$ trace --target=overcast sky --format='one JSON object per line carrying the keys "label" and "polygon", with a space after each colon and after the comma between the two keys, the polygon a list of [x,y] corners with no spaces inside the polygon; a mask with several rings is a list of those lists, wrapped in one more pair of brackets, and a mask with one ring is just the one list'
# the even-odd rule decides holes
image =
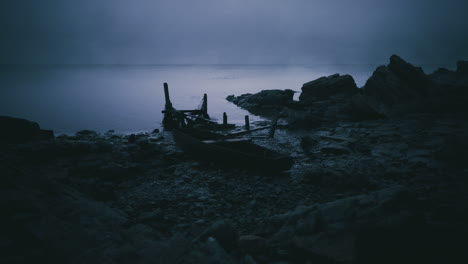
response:
{"label": "overcast sky", "polygon": [[414,63],[452,64],[459,59],[468,59],[468,37],[467,0],[28,0],[1,0],[0,5],[0,63],[7,63],[122,64],[257,64],[386,63],[390,54],[397,54]]}

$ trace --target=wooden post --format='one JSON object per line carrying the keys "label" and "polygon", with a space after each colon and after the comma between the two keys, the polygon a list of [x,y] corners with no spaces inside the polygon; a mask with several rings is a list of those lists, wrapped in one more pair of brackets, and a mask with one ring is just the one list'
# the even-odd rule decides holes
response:
{"label": "wooden post", "polygon": [[202,116],[203,118],[207,118],[209,119],[208,111],[207,98],[207,94],[205,93],[203,97],[203,101],[202,106],[200,110],[201,110]]}
{"label": "wooden post", "polygon": [[223,114],[223,126],[227,126],[227,115],[225,111]]}
{"label": "wooden post", "polygon": [[279,117],[279,113],[273,118],[271,127],[269,131],[269,137],[272,138],[274,137],[275,132],[277,125],[277,124]]}
{"label": "wooden post", "polygon": [[168,84],[166,83],[164,83],[164,87],[165,101],[165,105],[166,109],[172,107],[172,104],[170,100],[169,93]]}
{"label": "wooden post", "polygon": [[166,83],[163,84],[164,88],[165,102],[165,106],[163,122],[164,128],[170,130],[173,126],[172,106],[169,95],[168,84]]}
{"label": "wooden post", "polygon": [[245,126],[246,130],[250,130],[249,116],[247,115],[245,115]]}

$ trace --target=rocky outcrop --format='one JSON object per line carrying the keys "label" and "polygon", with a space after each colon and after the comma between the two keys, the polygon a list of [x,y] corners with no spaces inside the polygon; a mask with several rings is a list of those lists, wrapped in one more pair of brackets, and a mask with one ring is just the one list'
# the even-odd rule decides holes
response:
{"label": "rocky outcrop", "polygon": [[464,75],[468,75],[468,61],[458,61],[457,64],[457,73],[460,74]]}
{"label": "rocky outcrop", "polygon": [[322,124],[311,131],[291,132],[280,128],[274,140],[253,137],[254,142],[294,156],[296,163],[289,173],[279,176],[234,169],[221,169],[208,163],[198,163],[177,149],[169,132],[136,134],[129,143],[130,136],[117,134],[112,131],[102,134],[87,130],[81,131],[72,136],[61,135],[54,141],[43,141],[24,144],[8,144],[0,146],[1,204],[4,213],[0,221],[0,244],[4,246],[3,262],[73,263],[83,261],[87,263],[117,262],[130,263],[387,263],[440,263],[440,258],[454,264],[454,259],[466,259],[468,196],[466,191],[467,137],[468,125],[464,119],[425,114],[408,118]]}
{"label": "rocky outcrop", "polygon": [[41,129],[38,123],[34,122],[24,119],[5,116],[0,116],[0,127],[2,128],[0,131],[0,142],[7,143],[18,143],[36,140],[42,140],[53,139],[54,135],[52,130],[45,130]]}
{"label": "rocky outcrop", "polygon": [[399,204],[402,200],[402,194],[404,190],[400,187],[396,186],[366,195],[360,195],[338,200],[328,203],[298,208],[290,213],[273,217],[270,221],[274,225],[279,225],[279,230],[271,239],[271,243],[284,248],[286,244],[303,250],[312,255],[325,257],[338,262],[350,263],[356,260],[357,252],[358,234],[360,230],[367,229],[378,226],[396,226],[407,221],[415,213],[402,210]]}
{"label": "rocky outcrop", "polygon": [[457,72],[449,70],[445,68],[439,68],[431,74],[429,75],[432,80],[437,83],[441,85],[456,85],[458,77],[458,76]]}
{"label": "rocky outcrop", "polygon": [[359,91],[352,76],[346,75],[335,74],[327,77],[322,77],[313,81],[303,84],[302,88],[302,92],[299,98],[300,102],[304,104],[310,104],[314,102],[319,100],[328,99],[335,96],[348,96],[356,94]]}
{"label": "rocky outcrop", "polygon": [[421,68],[414,66],[395,55],[392,55],[388,66],[381,66],[376,69],[363,88],[365,96],[372,97],[385,106],[378,110],[382,111],[382,110],[388,114],[393,106],[410,102],[414,104],[414,100],[419,100],[425,98],[434,86],[433,81],[425,74]]}
{"label": "rocky outcrop", "polygon": [[390,63],[386,66],[379,66],[368,80],[362,90],[362,97],[353,100],[348,109],[348,113],[364,113],[364,117],[371,112],[370,116],[375,116],[372,112],[384,116],[400,116],[415,113],[462,113],[468,110],[464,102],[468,99],[468,90],[466,87],[468,84],[468,75],[464,73],[466,67],[464,62],[459,62],[457,71],[456,72],[445,69],[439,69],[430,75],[426,75],[422,69],[414,66],[394,54],[390,59]]}
{"label": "rocky outcrop", "polygon": [[402,100],[408,100],[409,97],[413,98],[417,94],[408,89],[408,85],[405,83],[394,73],[386,66],[379,66],[374,72],[370,78],[369,78],[364,87],[364,94],[369,97],[373,98],[387,106],[390,106],[398,103]]}
{"label": "rocky outcrop", "polygon": [[285,90],[262,90],[261,92],[254,94],[243,94],[239,96],[229,95],[226,100],[233,103],[238,106],[251,112],[255,114],[266,115],[270,114],[274,112],[278,109],[287,105],[293,102],[294,91],[287,89]]}
{"label": "rocky outcrop", "polygon": [[288,122],[291,128],[312,128],[328,122],[336,122],[342,120],[360,121],[400,116],[417,113],[468,113],[468,108],[466,102],[468,98],[468,61],[458,61],[456,71],[440,69],[429,75],[425,74],[422,68],[415,66],[396,55],[391,55],[388,65],[378,66],[361,90],[357,87],[352,76],[336,74],[322,77],[307,83],[303,84],[299,102],[292,100],[293,90],[280,90],[262,91],[256,94],[244,94],[240,96],[229,95],[227,100],[255,114],[264,115],[270,115],[276,112],[278,108],[286,106],[290,109],[282,112],[288,116]]}
{"label": "rocky outcrop", "polygon": [[314,260],[318,263],[388,263],[411,262],[438,263],[433,259],[443,259],[448,258],[452,260],[467,255],[458,243],[465,240],[466,231],[449,228],[442,228],[426,222],[423,215],[421,204],[410,192],[399,186],[394,186],[364,195],[354,196],[323,204],[301,207],[289,213],[271,218],[270,225],[279,230],[269,242],[277,248],[288,248],[288,253],[299,252],[310,260]]}
{"label": "rocky outcrop", "polygon": [[468,86],[468,61],[457,61],[457,69],[454,71],[449,70],[444,68],[440,68],[428,76],[435,82],[440,85],[445,87],[450,86]]}
{"label": "rocky outcrop", "polygon": [[351,98],[347,103],[343,110],[346,114],[348,119],[354,121],[371,120],[376,119],[385,118],[384,112],[385,106],[381,104],[374,98],[360,94],[357,94]]}
{"label": "rocky outcrop", "polygon": [[453,71],[443,68],[438,69],[428,77],[437,85],[432,101],[432,107],[436,109],[437,112],[468,113],[468,107],[466,103],[468,100],[468,62],[464,61],[459,61],[457,64],[457,69]]}
{"label": "rocky outcrop", "polygon": [[416,67],[396,55],[392,55],[390,58],[390,62],[388,66],[389,70],[393,72],[403,83],[406,83],[411,90],[417,91],[421,94],[426,94],[433,84],[429,77],[428,77],[420,67]]}

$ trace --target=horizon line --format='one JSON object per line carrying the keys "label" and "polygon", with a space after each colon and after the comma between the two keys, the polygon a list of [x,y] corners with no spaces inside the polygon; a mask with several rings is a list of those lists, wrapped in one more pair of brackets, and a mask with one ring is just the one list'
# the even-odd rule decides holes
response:
{"label": "horizon line", "polygon": [[[376,63],[0,63],[0,67],[9,66],[65,66],[69,67],[78,66],[308,66],[331,65],[386,65],[388,64]],[[452,65],[452,64],[456,66],[456,62],[452,63],[443,62],[435,63],[434,62],[428,63],[409,63],[416,65]]]}

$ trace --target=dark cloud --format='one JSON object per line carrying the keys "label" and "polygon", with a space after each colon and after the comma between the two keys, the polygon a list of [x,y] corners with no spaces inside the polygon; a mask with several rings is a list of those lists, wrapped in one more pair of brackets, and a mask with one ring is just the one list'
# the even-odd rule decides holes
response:
{"label": "dark cloud", "polygon": [[126,0],[82,0],[78,1],[56,0],[5,0],[0,3],[1,26],[0,63],[153,63],[157,64],[172,63],[384,63],[391,54],[396,53],[416,63],[452,63],[456,60],[468,58],[468,21],[465,17],[468,1],[464,0],[395,0],[391,1],[361,0],[161,0],[130,1]]}

